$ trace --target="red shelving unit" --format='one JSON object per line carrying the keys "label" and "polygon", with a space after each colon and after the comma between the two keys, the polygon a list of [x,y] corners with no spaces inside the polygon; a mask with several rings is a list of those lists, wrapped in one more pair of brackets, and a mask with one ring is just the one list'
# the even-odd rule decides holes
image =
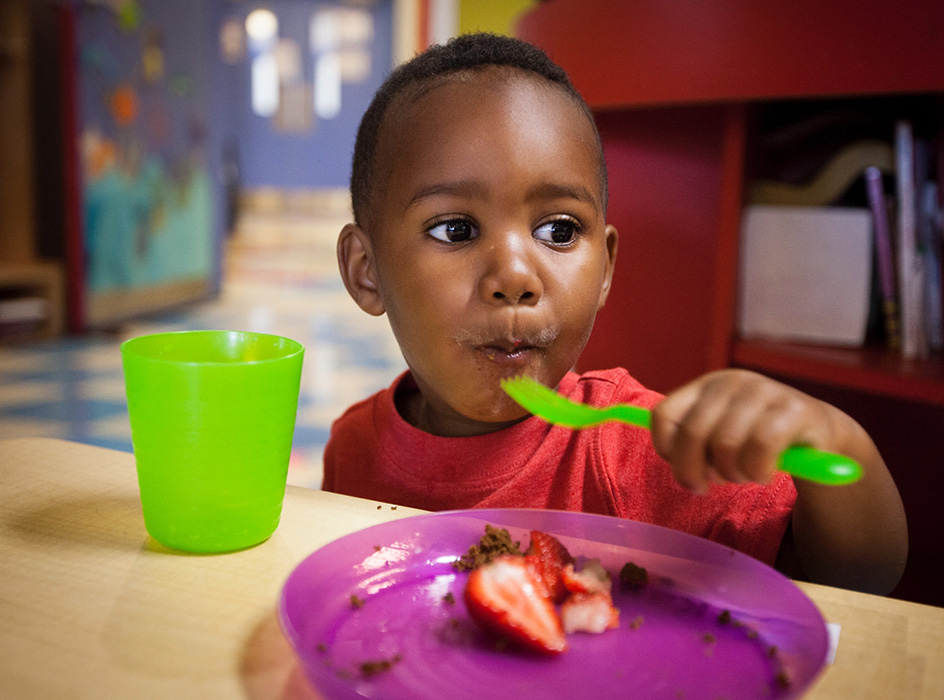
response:
{"label": "red shelving unit", "polygon": [[872,433],[901,489],[911,525],[911,558],[897,595],[944,606],[944,591],[931,581],[944,579],[944,515],[928,495],[944,492],[944,470],[940,468],[944,429],[944,360],[939,356],[911,362],[882,348],[842,349],[737,339],[735,321],[740,223],[749,178],[745,164],[756,154],[751,125],[754,112],[791,102],[858,99],[892,100],[944,94],[944,3],[934,0],[893,3],[877,0],[797,1],[790,3],[722,0],[680,4],[671,0],[551,0],[537,4],[519,20],[517,35],[542,47],[564,68],[596,113],[608,162],[611,195],[608,219],[621,233],[613,289],[579,368],[624,366],[647,385],[666,392],[709,370],[738,365],[768,373],[836,404],[858,419]]}

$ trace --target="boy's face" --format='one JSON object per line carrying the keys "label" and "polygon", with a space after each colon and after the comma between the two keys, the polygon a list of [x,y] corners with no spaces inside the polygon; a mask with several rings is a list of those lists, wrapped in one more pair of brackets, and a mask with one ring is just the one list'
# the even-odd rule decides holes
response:
{"label": "boy's face", "polygon": [[[617,231],[604,223],[598,152],[587,116],[561,89],[519,72],[489,69],[466,81],[452,80],[434,88],[410,104],[395,107],[384,121],[378,145],[376,171],[382,184],[370,211],[369,233],[347,226],[339,244],[345,281],[358,303],[370,313],[386,313],[421,393],[404,399],[399,406],[406,420],[432,433],[459,436],[490,432],[522,418],[526,413],[501,391],[499,379],[525,374],[553,387],[575,363],[590,334],[595,316],[608,294],[616,250]],[[346,261],[355,257],[351,250],[363,250],[362,285]]]}

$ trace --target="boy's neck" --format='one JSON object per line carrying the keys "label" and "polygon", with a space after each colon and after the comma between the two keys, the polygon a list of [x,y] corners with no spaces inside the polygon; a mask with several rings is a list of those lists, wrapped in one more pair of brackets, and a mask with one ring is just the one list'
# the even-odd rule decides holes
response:
{"label": "boy's neck", "polygon": [[491,423],[471,420],[458,414],[449,415],[432,407],[412,380],[401,383],[393,397],[396,410],[405,422],[421,431],[441,437],[472,437],[498,431],[517,423],[524,418],[515,421]]}

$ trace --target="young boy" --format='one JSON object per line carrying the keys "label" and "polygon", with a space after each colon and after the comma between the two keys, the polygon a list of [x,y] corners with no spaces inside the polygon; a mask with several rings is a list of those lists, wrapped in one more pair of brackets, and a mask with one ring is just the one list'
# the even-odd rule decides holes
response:
{"label": "young boy", "polygon": [[[324,489],[433,510],[484,507],[534,507],[596,512],[667,526],[721,542],[779,567],[791,576],[882,593],[890,592],[901,576],[907,552],[906,522],[898,492],[873,442],[858,424],[837,409],[760,375],[735,369],[711,373],[664,397],[646,389],[622,369],[576,375],[572,371],[610,289],[617,248],[617,230],[605,223],[607,191],[605,162],[592,114],[561,69],[536,48],[511,38],[468,34],[426,52],[394,71],[378,92],[361,123],[355,148],[351,184],[355,222],[343,228],[338,241],[339,266],[347,289],[364,312],[387,316],[410,369],[389,388],[354,406],[335,422],[325,453]],[[500,379],[525,374],[575,399],[598,405],[626,402],[653,407],[652,432],[614,423],[575,432],[530,416],[501,390]],[[861,462],[866,476],[854,485],[833,488],[793,479],[774,469],[777,454],[795,442],[846,454]]]}

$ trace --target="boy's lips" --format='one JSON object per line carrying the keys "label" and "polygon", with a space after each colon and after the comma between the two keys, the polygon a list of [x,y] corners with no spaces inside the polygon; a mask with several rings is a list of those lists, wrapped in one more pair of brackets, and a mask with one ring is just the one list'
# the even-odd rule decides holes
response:
{"label": "boy's lips", "polygon": [[549,327],[525,332],[519,329],[511,331],[465,331],[457,341],[484,357],[488,361],[501,364],[522,366],[528,363],[536,353],[545,351],[555,340],[561,330],[556,326]]}
{"label": "boy's lips", "polygon": [[542,352],[551,344],[558,334],[556,330],[551,329],[523,337],[513,338],[497,338],[485,340],[476,344],[475,349],[490,361],[502,364],[525,365],[537,353]]}
{"label": "boy's lips", "polygon": [[535,346],[522,343],[515,344],[488,344],[477,347],[477,350],[485,356],[489,361],[500,363],[509,363],[514,364],[525,363],[537,348]]}

